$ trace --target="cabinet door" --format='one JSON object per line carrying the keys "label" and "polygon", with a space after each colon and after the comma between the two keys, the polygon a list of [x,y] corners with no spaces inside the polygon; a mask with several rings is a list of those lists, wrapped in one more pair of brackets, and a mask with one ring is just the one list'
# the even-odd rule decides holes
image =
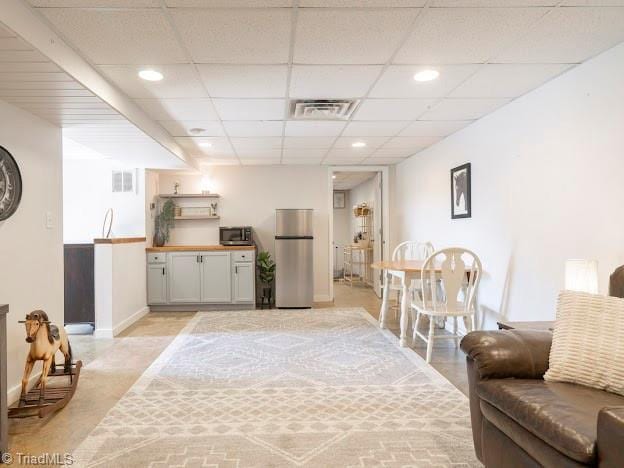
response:
{"label": "cabinet door", "polygon": [[249,262],[245,263],[235,263],[234,280],[234,302],[247,303],[253,303],[255,300],[254,264]]}
{"label": "cabinet door", "polygon": [[163,304],[167,303],[167,286],[166,265],[164,264],[148,264],[147,277],[147,283],[148,303],[149,305],[156,304]]}
{"label": "cabinet door", "polygon": [[171,303],[197,303],[201,302],[201,270],[200,255],[196,252],[171,252],[168,257],[168,269],[169,299]]}
{"label": "cabinet door", "polygon": [[201,303],[231,303],[232,298],[231,283],[231,275],[230,252],[211,252],[202,254],[201,259]]}

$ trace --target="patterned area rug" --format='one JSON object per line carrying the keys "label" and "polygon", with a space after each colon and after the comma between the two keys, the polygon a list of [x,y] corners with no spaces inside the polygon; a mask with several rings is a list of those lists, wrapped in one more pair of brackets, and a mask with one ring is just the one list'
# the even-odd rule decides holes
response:
{"label": "patterned area rug", "polygon": [[375,320],[362,309],[326,309],[298,311],[238,311],[198,313],[182,332],[110,411],[74,454],[79,466],[146,467],[403,467],[407,466],[464,467],[481,466],[474,457],[467,398],[410,350],[400,349],[396,337],[378,328]]}

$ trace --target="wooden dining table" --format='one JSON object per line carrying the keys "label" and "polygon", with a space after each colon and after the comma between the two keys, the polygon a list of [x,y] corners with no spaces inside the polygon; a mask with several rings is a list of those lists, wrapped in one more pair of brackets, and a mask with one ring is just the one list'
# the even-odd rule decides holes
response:
{"label": "wooden dining table", "polygon": [[[400,344],[403,348],[408,346],[407,337],[409,321],[409,288],[412,281],[421,278],[422,268],[425,262],[424,260],[404,260],[400,261],[379,261],[371,264],[371,268],[384,271],[383,278],[384,283],[383,296],[379,319],[380,327],[387,328],[387,315],[389,306],[390,284],[392,277],[398,278],[401,283],[402,290],[400,310]],[[440,267],[436,265],[435,272],[441,273]]]}

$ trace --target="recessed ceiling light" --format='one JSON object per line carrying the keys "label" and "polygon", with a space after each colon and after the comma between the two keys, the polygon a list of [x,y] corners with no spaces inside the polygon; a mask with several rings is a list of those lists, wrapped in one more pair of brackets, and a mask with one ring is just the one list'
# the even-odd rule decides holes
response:
{"label": "recessed ceiling light", "polygon": [[202,147],[208,148],[212,147],[212,143],[208,141],[203,141],[199,143],[199,146]]}
{"label": "recessed ceiling light", "polygon": [[206,131],[204,128],[191,128],[190,130],[189,128],[189,133],[196,135],[200,134]]}
{"label": "recessed ceiling light", "polygon": [[159,81],[163,79],[163,74],[157,71],[150,69],[139,70],[138,76],[142,79],[148,81]]}
{"label": "recessed ceiling light", "polygon": [[353,145],[350,145],[354,148],[361,148],[366,147],[366,143],[362,141],[358,141],[351,144]]}
{"label": "recessed ceiling light", "polygon": [[439,71],[431,69],[426,69],[416,73],[414,76],[414,80],[421,82],[431,81],[439,77]]}

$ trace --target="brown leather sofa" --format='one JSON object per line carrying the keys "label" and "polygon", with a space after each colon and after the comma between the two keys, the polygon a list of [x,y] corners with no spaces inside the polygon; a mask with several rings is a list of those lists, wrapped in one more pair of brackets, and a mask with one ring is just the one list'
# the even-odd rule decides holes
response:
{"label": "brown leather sofa", "polygon": [[624,397],[611,393],[575,384],[547,382],[542,379],[548,365],[552,336],[550,332],[521,330],[471,332],[462,339],[461,348],[467,355],[467,363],[472,430],[476,455],[485,466],[493,468],[520,467],[570,467],[593,466],[613,468],[624,467]]}

